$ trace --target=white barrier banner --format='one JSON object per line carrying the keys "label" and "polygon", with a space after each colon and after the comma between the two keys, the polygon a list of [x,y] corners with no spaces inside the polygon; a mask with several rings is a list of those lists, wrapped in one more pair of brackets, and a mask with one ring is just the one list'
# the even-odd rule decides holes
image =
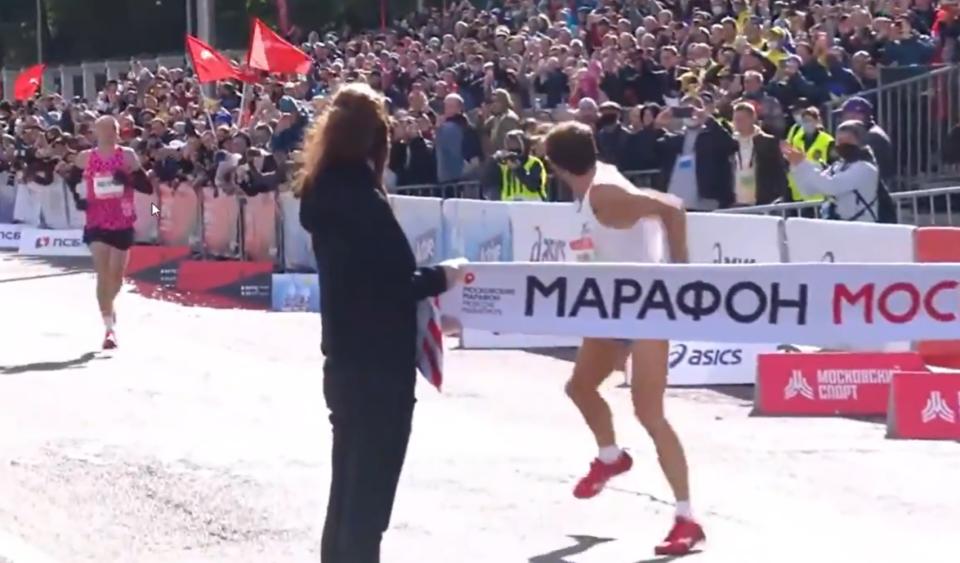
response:
{"label": "white barrier banner", "polygon": [[903,263],[914,262],[914,234],[916,227],[908,225],[898,225],[792,218],[786,221],[786,233],[790,262],[797,263],[811,262],[884,263]]}
{"label": "white barrier banner", "polygon": [[[790,263],[820,262],[841,263],[907,263],[915,261],[915,227],[910,225],[898,225],[791,218],[785,223]],[[876,347],[860,348],[849,338],[844,337],[835,341],[821,343],[830,348],[848,350],[876,350]],[[889,352],[911,350],[910,341],[884,343],[882,349]]]}
{"label": "white barrier banner", "polygon": [[689,259],[691,263],[743,264],[761,263],[783,263],[783,219],[778,217],[715,213],[689,213],[687,223]]}
{"label": "white barrier banner", "polygon": [[412,248],[418,267],[437,263],[443,259],[443,223],[441,207],[443,199],[437,198],[406,196],[390,196],[391,205],[398,220]]}
{"label": "white barrier banner", "polygon": [[83,230],[57,230],[25,229],[21,231],[19,253],[24,255],[45,256],[90,256],[89,249],[83,242]]}
{"label": "white barrier banner", "polygon": [[513,260],[536,262],[560,262],[575,261],[570,246],[572,242],[581,238],[584,228],[576,213],[576,203],[510,202],[507,206],[513,227]]}
{"label": "white barrier banner", "polygon": [[0,249],[12,249],[17,250],[20,246],[20,241],[22,226],[19,224],[0,224]]}
{"label": "white barrier banner", "polygon": [[290,190],[278,194],[278,202],[283,220],[282,224],[283,228],[284,262],[287,270],[317,270],[317,265],[312,245],[312,239],[310,235],[301,225],[299,215],[300,201]]}
{"label": "white barrier banner", "polygon": [[[779,217],[739,215],[714,213],[688,213],[687,225],[690,263],[739,264],[780,263],[784,260],[783,219]],[[747,345],[731,343],[675,341],[671,343],[669,385],[751,384],[755,381],[757,355],[761,353],[774,353],[778,347],[777,343]]]}
{"label": "white barrier banner", "polygon": [[728,343],[681,341],[671,341],[668,365],[669,372],[668,383],[672,386],[737,385],[744,384],[751,384],[755,383],[757,358],[761,354],[777,352],[777,346],[770,344]]}
{"label": "white barrier banner", "polygon": [[525,333],[614,338],[744,342],[806,342],[817,344],[845,338],[868,344],[913,339],[947,339],[955,336],[960,325],[960,265],[930,264],[880,264],[667,265],[491,263],[469,265],[461,295],[459,319],[464,327]]}

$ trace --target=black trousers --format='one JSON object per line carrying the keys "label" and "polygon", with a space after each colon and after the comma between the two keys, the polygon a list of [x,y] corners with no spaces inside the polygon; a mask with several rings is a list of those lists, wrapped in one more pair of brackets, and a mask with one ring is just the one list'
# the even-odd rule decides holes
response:
{"label": "black trousers", "polygon": [[407,450],[415,401],[414,392],[415,370],[403,370],[403,374],[377,370],[348,368],[335,364],[328,359],[324,367],[324,393],[333,429],[332,476],[321,548],[321,563],[379,563],[381,539],[389,524],[399,479]]}

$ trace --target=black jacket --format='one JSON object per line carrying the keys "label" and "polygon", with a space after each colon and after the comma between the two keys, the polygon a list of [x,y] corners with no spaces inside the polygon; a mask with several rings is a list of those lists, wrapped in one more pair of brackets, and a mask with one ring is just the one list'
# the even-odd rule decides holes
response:
{"label": "black jacket", "polygon": [[753,144],[756,187],[756,205],[763,205],[769,204],[778,199],[789,200],[790,192],[787,177],[787,166],[782,155],[778,139],[760,130],[754,137]]}
{"label": "black jacket", "polygon": [[[695,172],[699,197],[718,201],[721,208],[729,207],[735,200],[734,192],[732,156],[738,151],[739,145],[728,130],[721,125],[715,119],[711,118],[706,121],[704,130],[696,138],[694,147],[696,162]],[[662,191],[668,190],[676,161],[682,152],[685,140],[685,133],[667,133],[657,141],[657,155],[660,171],[656,187]]]}
{"label": "black jacket", "polygon": [[377,188],[378,183],[372,168],[363,164],[330,169],[322,173],[303,195],[300,212],[301,225],[311,234],[320,277],[322,329],[322,351],[327,361],[347,370],[378,370],[400,379],[383,383],[409,385],[415,381],[416,360],[417,304],[422,299],[442,293],[447,288],[444,272],[441,267],[417,268],[413,252],[396,218],[386,195]]}

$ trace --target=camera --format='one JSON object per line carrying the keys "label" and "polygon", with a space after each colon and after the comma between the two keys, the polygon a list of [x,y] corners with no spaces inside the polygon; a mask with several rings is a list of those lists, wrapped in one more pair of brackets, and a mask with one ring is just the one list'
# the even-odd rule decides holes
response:
{"label": "camera", "polygon": [[522,159],[522,154],[520,151],[510,150],[501,150],[494,153],[493,158],[498,164],[505,164],[509,162],[520,162]]}

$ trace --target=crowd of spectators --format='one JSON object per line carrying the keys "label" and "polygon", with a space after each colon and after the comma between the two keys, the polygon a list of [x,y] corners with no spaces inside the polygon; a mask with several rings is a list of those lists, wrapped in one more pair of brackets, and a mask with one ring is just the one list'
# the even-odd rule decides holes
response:
{"label": "crowd of spectators", "polygon": [[[823,128],[822,114],[839,100],[862,94],[855,108],[870,128],[870,98],[880,67],[958,63],[960,30],[957,0],[502,0],[462,1],[412,14],[381,31],[312,33],[300,43],[315,63],[307,76],[266,76],[254,87],[225,81],[206,93],[187,68],[148,69],[135,63],[126,78],[109,81],[95,100],[67,99],[48,91],[25,103],[0,102],[0,184],[42,186],[56,182],[74,153],[92,145],[92,122],[103,113],[118,116],[123,141],[136,149],[157,182],[212,186],[230,192],[253,194],[288,187],[305,127],[339,84],[363,80],[387,97],[394,123],[392,147],[386,182],[391,187],[478,180],[489,197],[499,198],[514,175],[533,193],[542,193],[545,174],[539,139],[552,122],[575,119],[595,126],[601,158],[626,170],[659,170],[655,184],[663,189],[687,189],[692,209],[793,199],[780,172],[771,172],[769,162],[756,171],[762,187],[749,191],[738,184],[736,139],[757,131],[777,141]],[[697,160],[691,187],[677,187],[678,160],[689,154]],[[691,148],[683,132],[692,128],[702,131]]]}

